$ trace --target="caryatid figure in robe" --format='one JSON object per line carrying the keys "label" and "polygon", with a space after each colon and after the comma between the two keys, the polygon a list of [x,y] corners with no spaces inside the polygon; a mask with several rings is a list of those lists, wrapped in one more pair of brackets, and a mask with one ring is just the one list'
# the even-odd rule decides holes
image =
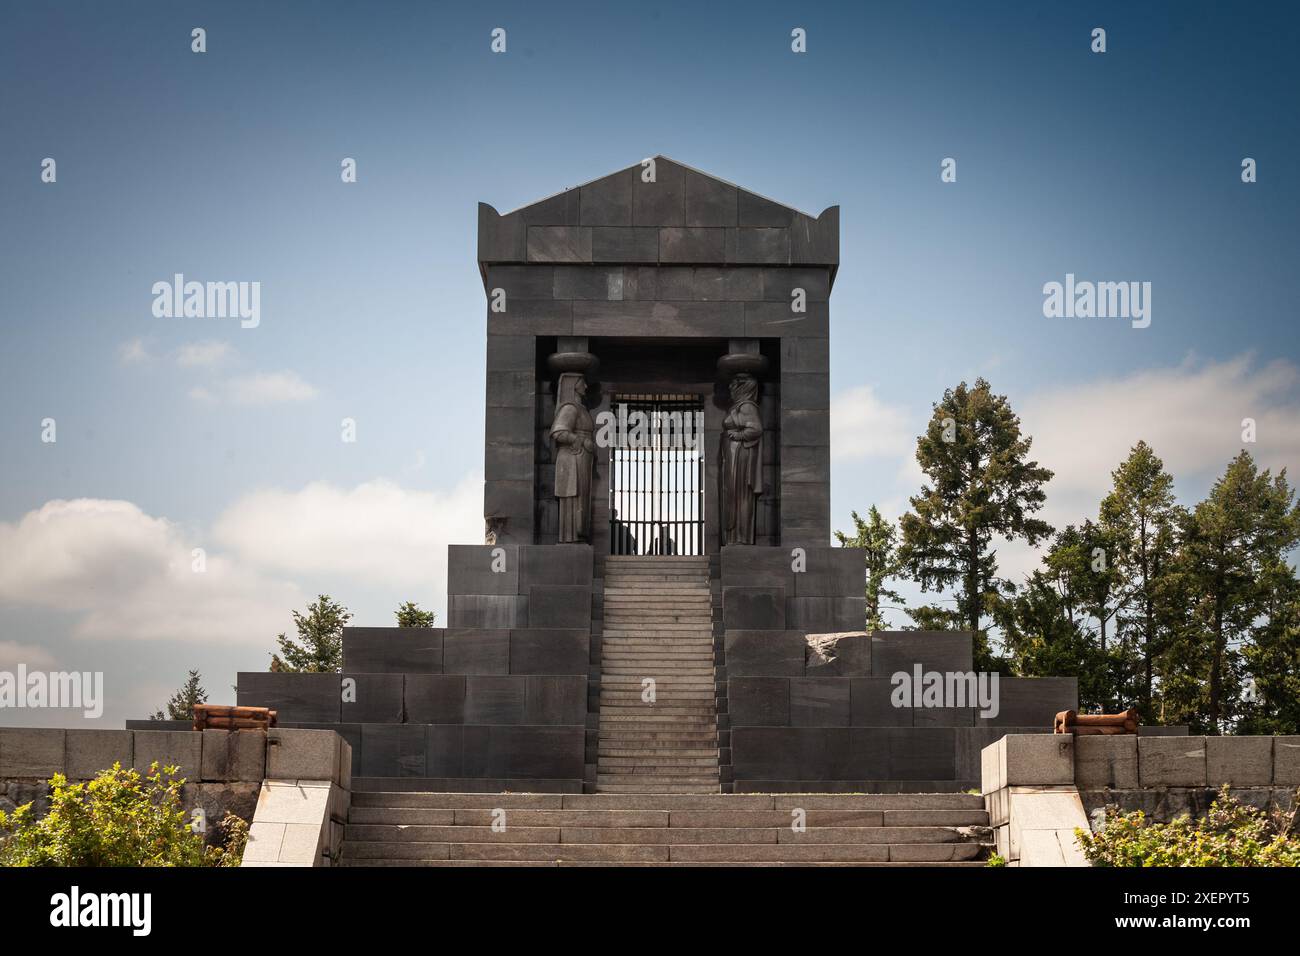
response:
{"label": "caryatid figure in robe", "polygon": [[559,502],[559,519],[558,540],[561,544],[590,541],[591,484],[595,448],[593,418],[581,400],[588,390],[585,379],[581,373],[563,373],[559,379],[556,410],[550,434],[556,446],[555,495]]}
{"label": "caryatid figure in robe", "polygon": [[749,373],[738,373],[730,382],[731,406],[723,422],[719,467],[721,544],[755,544],[756,502],[762,488],[762,441],[763,429],[758,407],[758,381]]}

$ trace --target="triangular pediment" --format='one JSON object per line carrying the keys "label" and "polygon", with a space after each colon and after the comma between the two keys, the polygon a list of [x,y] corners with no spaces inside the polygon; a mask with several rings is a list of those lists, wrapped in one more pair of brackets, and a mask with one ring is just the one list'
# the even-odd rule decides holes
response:
{"label": "triangular pediment", "polygon": [[[838,265],[838,205],[814,216],[662,155],[656,156],[501,214],[488,204],[480,204],[479,263],[556,262],[731,265]],[[653,162],[653,179],[646,174]]]}

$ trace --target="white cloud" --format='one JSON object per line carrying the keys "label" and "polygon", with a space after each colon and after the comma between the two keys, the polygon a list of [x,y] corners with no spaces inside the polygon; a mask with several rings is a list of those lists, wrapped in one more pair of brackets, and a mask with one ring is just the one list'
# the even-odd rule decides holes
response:
{"label": "white cloud", "polygon": [[300,593],[294,584],[262,576],[220,554],[207,553],[205,572],[194,571],[192,549],[203,545],[166,519],[150,516],[129,501],[78,499],[51,501],[12,524],[0,522],[0,602],[45,607],[76,613],[73,636],[98,639],[125,639],[264,644],[287,623],[289,609],[300,604]]}
{"label": "white cloud", "polygon": [[319,395],[317,389],[302,379],[297,373],[290,370],[256,374],[230,380],[226,385],[228,397],[234,402],[240,404],[264,404],[307,401]]}
{"label": "white cloud", "polygon": [[136,364],[146,361],[151,357],[142,338],[135,338],[121,344],[118,349],[118,359],[124,364]]}
{"label": "white cloud", "polygon": [[182,367],[203,367],[217,365],[233,356],[235,350],[228,343],[218,340],[205,340],[184,345],[176,352],[176,363]]}
{"label": "white cloud", "polygon": [[838,394],[832,399],[830,423],[832,455],[842,460],[872,457],[898,458],[903,465],[902,459],[912,456],[915,447],[916,433],[908,428],[908,416],[903,408],[886,404],[876,394],[871,385],[861,385]]}
{"label": "white cloud", "polygon": [[15,671],[19,664],[24,664],[29,671],[48,671],[57,669],[57,659],[44,649],[34,645],[22,644],[16,642],[0,641],[0,671]]}
{"label": "white cloud", "polygon": [[226,510],[214,525],[214,539],[249,563],[291,575],[344,576],[359,583],[445,591],[446,546],[451,543],[482,543],[482,475],[471,475],[448,492],[413,491],[386,480],[372,480],[347,490],[325,482],[314,482],[297,491],[263,490],[246,496]]}
{"label": "white cloud", "polygon": [[290,369],[277,372],[254,374],[231,379],[211,387],[196,386],[187,393],[192,400],[215,403],[223,400],[234,404],[259,405],[308,401],[317,397],[319,393],[317,389]]}
{"label": "white cloud", "polygon": [[[292,491],[274,489],[255,492],[236,501],[218,518],[208,539],[126,501],[97,499],[53,500],[12,523],[0,522],[0,604],[43,608],[72,613],[71,636],[99,640],[150,640],[267,647],[276,633],[291,628],[290,610],[306,606],[304,595],[326,592],[381,595],[383,600],[419,598],[436,607],[445,596],[447,544],[482,542],[482,475],[470,475],[447,492],[409,490],[382,479],[344,489],[320,481]],[[0,643],[0,666],[9,656],[35,666],[40,659],[29,646]],[[194,548],[204,548],[205,571],[194,570]]]}
{"label": "white cloud", "polygon": [[[1061,525],[1095,515],[1100,500],[1110,488],[1111,474],[1140,438],[1152,446],[1174,478],[1179,496],[1200,495],[1244,446],[1262,467],[1300,466],[1300,369],[1283,359],[1262,364],[1245,354],[1222,362],[1188,361],[1177,367],[1141,371],[1118,377],[1050,389],[1012,405],[1020,411],[1024,430],[1034,438],[1032,456],[1057,474],[1047,488],[1046,519]],[[1257,425],[1257,443],[1242,443],[1242,419],[1253,418]]]}

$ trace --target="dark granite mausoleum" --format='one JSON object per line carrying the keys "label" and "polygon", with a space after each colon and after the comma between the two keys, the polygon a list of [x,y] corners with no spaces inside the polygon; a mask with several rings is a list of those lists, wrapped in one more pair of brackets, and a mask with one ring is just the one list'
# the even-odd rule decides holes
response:
{"label": "dark granite mausoleum", "polygon": [[[351,742],[357,789],[569,791],[958,790],[978,786],[980,749],[1005,733],[1047,731],[1056,712],[1077,706],[1075,679],[1002,680],[998,716],[982,718],[973,707],[902,708],[891,705],[891,675],[920,663],[927,671],[970,671],[971,635],[957,632],[864,632],[864,557],[856,550],[831,547],[829,475],[829,300],[839,263],[839,208],[812,217],[661,156],[505,214],[479,204],[478,258],[488,304],[484,515],[486,543],[449,549],[449,623],[445,629],[347,628],[343,674],[240,673],[237,703],[275,707],[284,726],[334,727]],[[632,410],[669,431],[647,441],[601,434],[601,426]],[[671,443],[673,423],[695,423],[694,447]],[[644,700],[645,679],[654,677],[660,698]]]}

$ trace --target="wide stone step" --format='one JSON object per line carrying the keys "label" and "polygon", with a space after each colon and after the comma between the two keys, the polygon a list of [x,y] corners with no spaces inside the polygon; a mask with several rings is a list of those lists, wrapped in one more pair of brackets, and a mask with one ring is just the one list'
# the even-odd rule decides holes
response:
{"label": "wide stone step", "polygon": [[977,860],[986,848],[980,844],[956,843],[928,844],[791,844],[732,846],[724,845],[673,845],[670,850],[670,860],[705,863],[782,861],[791,863],[836,862],[882,862],[932,863]]}
{"label": "wide stone step", "polygon": [[[687,711],[679,713],[670,713],[660,710],[651,715],[657,717],[664,716],[673,718],[672,729],[679,732],[698,733],[711,733],[716,737],[716,720],[712,713],[706,713],[699,711]],[[613,720],[609,723],[602,725],[598,729],[602,736],[614,736],[620,733],[627,733],[630,721]],[[633,733],[645,733],[653,726],[664,726],[653,724],[636,727]],[[627,714],[627,711],[616,711],[608,709],[610,716]],[[602,705],[602,711],[608,710]]]}
{"label": "wide stone step", "polygon": [[602,633],[608,636],[675,636],[680,637],[696,635],[704,633],[712,637],[711,623],[707,626],[703,623],[655,623],[651,626],[633,628],[628,626],[631,622],[621,622],[616,626],[611,626],[610,622],[606,621]]}
{"label": "wide stone step", "polygon": [[745,862],[729,861],[707,862],[671,862],[577,861],[564,859],[546,862],[514,862],[483,860],[387,860],[373,859],[344,862],[344,866],[362,868],[389,867],[416,868],[619,868],[624,867],[647,868],[770,868],[797,867],[801,869],[814,868],[888,868],[929,867],[987,867],[985,862],[918,863],[857,861],[851,862]]}
{"label": "wide stone step", "polygon": [[698,653],[705,650],[712,652],[714,641],[711,633],[706,636],[672,637],[659,638],[647,637],[611,637],[607,635],[601,640],[602,655],[607,651],[648,652],[657,652],[672,653],[681,652]]}
{"label": "wide stone step", "polygon": [[654,755],[673,753],[680,753],[685,756],[700,756],[709,755],[716,758],[719,751],[716,740],[697,740],[660,742],[602,736],[599,747],[601,756],[615,756],[645,754]]}
{"label": "wide stone step", "polygon": [[651,616],[672,613],[692,616],[696,618],[711,618],[713,608],[707,599],[678,599],[620,598],[607,595],[604,605],[606,618],[613,614],[638,615]]}
{"label": "wide stone step", "polygon": [[631,598],[623,599],[606,595],[604,607],[606,617],[615,614],[651,616],[669,614],[673,613],[692,616],[697,619],[702,618],[712,618],[712,605],[705,599],[665,599]]}
{"label": "wide stone step", "polygon": [[652,576],[647,575],[633,578],[607,578],[601,592],[608,597],[612,594],[643,594],[657,596],[713,597],[713,592],[706,578],[700,578]]}
{"label": "wide stone step", "polygon": [[682,663],[691,664],[712,663],[714,650],[712,637],[697,636],[687,640],[668,645],[656,647],[651,640],[637,646],[629,646],[611,645],[606,641],[602,647],[602,663],[609,663],[622,658],[631,657],[638,659],[662,660],[666,663]]}
{"label": "wide stone step", "polygon": [[[609,705],[600,707],[600,716],[607,717],[618,722],[635,722],[644,720],[652,722],[673,720],[675,716],[671,711],[674,701],[651,704],[630,700],[620,702],[611,701]],[[707,717],[712,721],[715,716],[715,706],[710,706],[706,713],[699,712],[698,708],[705,704],[705,698],[701,697],[697,700],[692,700],[682,705],[696,709],[690,713],[693,718]]]}
{"label": "wide stone step", "polygon": [[983,810],[983,798],[978,795],[961,793],[843,794],[809,793],[696,795],[666,798],[661,796],[647,797],[594,794],[421,792],[357,790],[352,795],[352,806],[375,806],[489,809],[500,807],[522,809],[676,810],[781,811],[802,808],[811,813],[817,810]]}
{"label": "wide stone step", "polygon": [[714,712],[716,705],[711,691],[697,691],[693,693],[688,690],[664,691],[661,687],[654,702],[646,702],[641,700],[639,695],[632,692],[624,692],[603,690],[598,698],[602,706],[607,704],[625,708],[635,707],[647,710],[671,705],[675,706],[682,705],[693,707],[707,707],[710,713]]}
{"label": "wide stone step", "polygon": [[670,768],[675,771],[692,772],[692,768],[718,768],[718,757],[717,753],[694,756],[679,754],[619,757],[603,751],[598,756],[598,770],[603,773],[642,772],[651,772],[659,768]]}
{"label": "wide stone step", "polygon": [[647,784],[625,785],[606,782],[601,785],[603,792],[621,795],[682,795],[712,792],[718,792],[719,784],[696,785],[692,784],[674,785],[651,785]]}
{"label": "wide stone step", "polygon": [[718,747],[694,748],[671,744],[658,747],[648,746],[631,746],[624,743],[612,742],[602,742],[599,749],[599,761],[622,759],[630,759],[638,761],[665,759],[708,759],[716,766],[719,759]]}
{"label": "wide stone step", "polygon": [[693,627],[712,626],[712,613],[710,609],[695,611],[678,607],[648,608],[631,608],[606,605],[603,617],[605,625],[610,627],[621,626],[640,625],[652,630],[663,630],[668,626],[689,625]]}
{"label": "wide stone step", "polygon": [[681,641],[670,644],[666,643],[657,646],[652,640],[636,644],[615,644],[608,640],[604,642],[601,649],[602,661],[616,660],[625,658],[644,659],[659,659],[667,661],[681,660],[697,662],[713,660],[715,655],[712,639],[695,639],[688,641]]}
{"label": "wide stone step", "polygon": [[687,667],[699,669],[712,676],[715,666],[710,659],[702,656],[691,658],[652,658],[648,655],[643,657],[606,657],[602,663],[602,669],[606,667],[617,667],[625,670],[632,669],[647,675],[653,674],[656,669],[662,671],[666,668],[677,667]]}
{"label": "wide stone step", "polygon": [[670,699],[687,698],[694,702],[713,702],[715,698],[715,684],[713,680],[696,680],[662,671],[639,671],[655,682],[655,701],[642,701],[643,688],[641,677],[629,682],[624,679],[626,675],[613,675],[613,680],[601,679],[600,695],[630,703],[644,703],[647,707]]}
{"label": "wide stone step", "polygon": [[[413,807],[352,807],[348,823],[360,824],[492,826],[499,810],[504,811],[505,826],[613,827],[638,828],[648,827],[781,829],[790,827],[793,817],[780,811],[752,810],[662,810],[545,809],[541,810],[501,808],[485,809],[444,809]],[[805,819],[807,828],[830,827],[841,829],[859,827],[880,828],[882,811],[809,811]],[[910,814],[916,811],[889,811]]]}
{"label": "wide stone step", "polygon": [[[636,828],[669,826],[670,812],[661,810],[610,811],[606,810],[518,810],[505,808],[444,810],[427,808],[353,808],[349,815],[349,824],[435,825],[490,826],[498,819],[504,819],[505,827],[611,827]],[[505,814],[503,818],[498,814],[498,810]]]}
{"label": "wide stone step", "polygon": [[707,655],[712,659],[713,649],[713,641],[711,636],[707,639],[694,637],[685,639],[620,638],[607,638],[601,641],[602,657],[619,656],[662,657],[667,659],[688,658]]}
{"label": "wide stone step", "polygon": [[707,574],[696,571],[668,572],[630,572],[620,571],[606,574],[603,580],[603,591],[640,589],[653,590],[667,588],[712,593],[710,581]]}
{"label": "wide stone step", "polygon": [[626,560],[625,559],[605,561],[603,572],[605,577],[617,574],[658,573],[668,574],[685,573],[707,576],[709,572],[708,562],[682,560],[672,563],[655,563],[648,561]]}
{"label": "wide stone step", "polygon": [[675,722],[690,722],[695,725],[684,729],[697,729],[705,725],[712,727],[717,723],[713,708],[702,705],[698,706],[662,704],[655,706],[653,710],[647,709],[635,709],[626,705],[601,703],[601,717],[607,717],[616,724],[624,723],[620,718],[646,719],[661,718]]}
{"label": "wide stone step", "polygon": [[[646,792],[652,792],[656,786],[671,785],[688,785],[696,788],[698,792],[715,792],[719,782],[719,775],[717,771],[706,772],[698,770],[694,772],[654,773],[617,773],[597,772],[597,786],[609,785],[621,787],[647,787]],[[640,792],[633,788],[630,792]]]}
{"label": "wide stone step", "polygon": [[691,610],[697,613],[711,610],[712,603],[708,593],[690,595],[682,594],[677,595],[653,594],[636,595],[632,594],[613,594],[606,592],[604,604],[606,608],[630,609],[645,608],[656,610],[672,609]]}
{"label": "wide stone step", "polygon": [[711,690],[699,690],[693,692],[687,689],[667,690],[661,687],[657,693],[655,702],[642,701],[639,694],[629,691],[602,690],[599,699],[602,705],[607,703],[623,707],[630,707],[634,706],[649,709],[674,704],[684,704],[692,706],[708,706],[711,713],[716,704]]}
{"label": "wide stone step", "polygon": [[701,734],[687,734],[680,732],[673,734],[644,734],[634,731],[616,731],[611,734],[602,731],[599,739],[603,748],[604,741],[614,741],[622,747],[668,747],[717,749],[718,745],[718,735],[713,732],[701,732]]}
{"label": "wide stone step", "polygon": [[612,631],[629,631],[628,635],[618,634],[614,636],[641,636],[645,639],[676,639],[699,638],[706,633],[712,637],[712,623],[708,615],[700,616],[661,614],[606,611],[602,632]]}
{"label": "wide stone step", "polygon": [[640,658],[628,659],[616,657],[602,660],[602,674],[609,673],[617,674],[622,670],[637,667],[648,661],[671,673],[684,673],[713,675],[715,665],[710,661],[703,658],[692,659],[652,658],[647,655]]}
{"label": "wide stone step", "polygon": [[700,717],[712,717],[716,711],[716,707],[710,698],[679,695],[674,697],[661,697],[653,704],[644,704],[632,697],[600,697],[601,710],[611,714],[645,714],[647,718],[652,714],[662,714],[673,713],[671,709],[686,708],[682,713],[702,715]]}
{"label": "wide stone step", "polygon": [[602,685],[618,686],[623,689],[629,686],[640,689],[643,681],[651,678],[658,684],[680,688],[698,686],[711,687],[716,684],[713,665],[664,665],[644,667],[633,664],[618,664],[602,670],[601,677]]}
{"label": "wide stone step", "polygon": [[712,625],[707,628],[701,623],[697,633],[685,633],[676,631],[658,632],[647,629],[620,628],[625,634],[609,634],[602,629],[602,644],[617,646],[652,646],[668,648],[676,647],[697,647],[704,643],[713,643]]}

